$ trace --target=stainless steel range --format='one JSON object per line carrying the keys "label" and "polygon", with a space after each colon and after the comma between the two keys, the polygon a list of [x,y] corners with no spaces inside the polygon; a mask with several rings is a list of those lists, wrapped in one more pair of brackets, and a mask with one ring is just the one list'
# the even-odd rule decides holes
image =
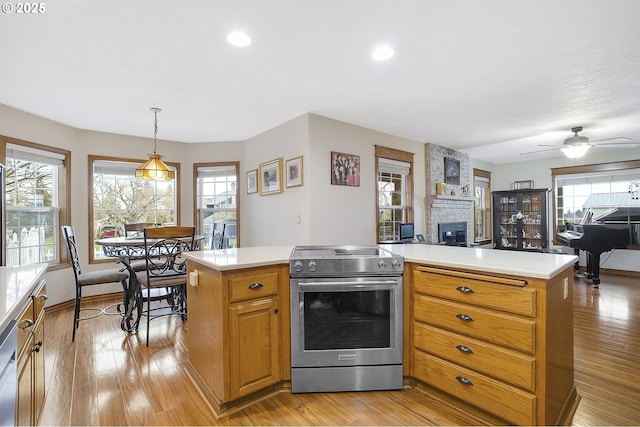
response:
{"label": "stainless steel range", "polygon": [[294,248],[290,258],[291,326],[292,393],[311,392],[401,389],[403,380],[402,369],[402,296],[404,259],[376,246],[301,246]]}

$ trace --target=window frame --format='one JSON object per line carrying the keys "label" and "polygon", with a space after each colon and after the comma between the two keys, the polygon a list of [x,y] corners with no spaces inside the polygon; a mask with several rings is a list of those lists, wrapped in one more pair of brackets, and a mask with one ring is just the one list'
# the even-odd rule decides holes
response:
{"label": "window frame", "polygon": [[[483,245],[492,243],[492,210],[491,187],[491,172],[481,169],[473,168],[473,177],[474,181],[473,183],[474,205],[474,215],[473,230],[474,242]],[[475,189],[476,188],[475,181],[476,177],[479,177],[487,179],[489,183],[485,193],[485,200],[484,200],[486,208],[484,217],[485,221],[484,239],[476,240],[475,224],[476,212]]]}
{"label": "window frame", "polygon": [[[146,159],[138,159],[96,155],[88,155],[88,180],[89,184],[87,189],[89,201],[88,218],[88,240],[89,264],[113,263],[115,258],[111,257],[100,258],[98,259],[94,257],[94,252],[92,249],[95,243],[93,223],[94,213],[93,192],[94,182],[93,169],[95,161],[103,161],[126,162],[140,164],[144,163]],[[175,221],[176,225],[180,225],[180,199],[181,195],[180,188],[180,163],[170,162],[163,162],[175,170],[175,201],[176,205],[175,214]]]}
{"label": "window frame", "polygon": [[376,205],[376,212],[375,216],[376,220],[375,226],[376,234],[376,242],[380,242],[380,215],[379,192],[378,188],[379,164],[380,159],[388,159],[408,163],[410,166],[410,170],[406,177],[406,203],[405,207],[406,211],[406,223],[414,223],[413,203],[414,193],[414,183],[413,179],[414,171],[414,158],[415,154],[410,152],[383,146],[375,145],[375,171]]}
{"label": "window frame", "polygon": [[553,228],[552,232],[553,240],[553,244],[560,245],[560,242],[556,238],[558,221],[557,216],[557,205],[556,182],[556,178],[560,176],[586,173],[605,172],[613,172],[631,169],[640,169],[640,159],[633,160],[596,164],[551,168],[552,188],[552,214]]}
{"label": "window frame", "polygon": [[[241,215],[240,214],[240,162],[236,161],[228,161],[224,162],[217,162],[195,163],[193,165],[193,220],[196,227],[196,232],[203,235],[202,225],[199,217],[199,213],[200,195],[198,191],[199,184],[198,177],[198,168],[215,167],[220,167],[231,166],[235,167],[236,175],[236,186],[235,191],[236,205],[235,209],[236,217],[236,247],[240,248],[240,235],[241,231],[240,222]],[[209,249],[204,247],[201,249]]]}
{"label": "window frame", "polygon": [[[2,136],[2,144],[0,144],[0,156],[3,165],[6,165],[7,144],[11,144],[24,147],[52,153],[64,156],[63,163],[63,176],[58,177],[57,193],[58,207],[58,216],[59,226],[71,223],[71,212],[70,208],[71,204],[70,196],[71,176],[71,151],[57,147],[47,145],[19,139],[6,136]],[[48,269],[50,271],[67,267],[70,262],[66,248],[60,234],[57,229],[55,234],[57,255],[57,262],[50,262]],[[6,199],[1,202],[1,219],[5,222],[0,228],[2,231],[0,238],[0,243],[3,249],[2,254],[3,258],[2,263],[4,266],[7,248],[6,235],[6,222],[7,218]],[[4,191],[6,192],[6,183]]]}

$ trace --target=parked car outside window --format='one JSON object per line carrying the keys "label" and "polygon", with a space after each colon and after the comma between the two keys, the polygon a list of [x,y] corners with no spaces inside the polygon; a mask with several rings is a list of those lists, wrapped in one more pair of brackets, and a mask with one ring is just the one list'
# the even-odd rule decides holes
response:
{"label": "parked car outside window", "polygon": [[119,237],[121,236],[121,232],[119,227],[118,226],[110,225],[103,225],[105,226],[101,226],[99,233],[99,238],[101,239],[106,238]]}

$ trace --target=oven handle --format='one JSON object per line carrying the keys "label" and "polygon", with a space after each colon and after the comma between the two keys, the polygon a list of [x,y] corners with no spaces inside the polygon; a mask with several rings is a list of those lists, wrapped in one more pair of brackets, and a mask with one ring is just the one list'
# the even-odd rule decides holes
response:
{"label": "oven handle", "polygon": [[396,280],[369,280],[365,281],[332,281],[310,282],[299,282],[297,287],[303,290],[326,290],[329,288],[339,288],[360,289],[373,287],[377,289],[391,289],[400,284],[400,281]]}

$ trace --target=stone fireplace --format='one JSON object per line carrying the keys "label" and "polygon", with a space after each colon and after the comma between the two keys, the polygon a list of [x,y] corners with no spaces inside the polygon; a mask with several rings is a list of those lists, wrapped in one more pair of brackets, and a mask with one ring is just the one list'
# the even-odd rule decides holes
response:
{"label": "stone fireplace", "polygon": [[[426,189],[425,208],[426,217],[425,232],[425,242],[438,245],[442,240],[439,231],[439,225],[445,223],[465,223],[467,244],[473,242],[473,234],[471,226],[473,222],[473,211],[474,201],[472,188],[473,182],[469,156],[463,153],[433,144],[425,144]],[[445,158],[454,159],[460,161],[460,184],[445,184],[441,195],[437,193],[436,184],[445,182]]]}

